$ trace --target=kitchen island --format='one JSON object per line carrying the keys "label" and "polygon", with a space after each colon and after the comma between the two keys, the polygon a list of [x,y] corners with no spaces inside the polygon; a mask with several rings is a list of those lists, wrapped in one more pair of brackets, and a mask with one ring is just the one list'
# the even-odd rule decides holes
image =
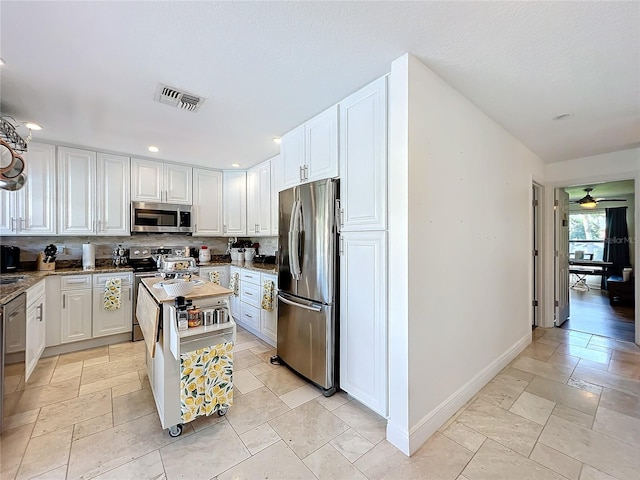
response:
{"label": "kitchen island", "polygon": [[185,297],[201,308],[226,309],[228,321],[220,324],[204,325],[183,330],[178,329],[175,299],[157,286],[163,278],[144,278],[139,288],[136,312],[147,348],[146,355],[147,370],[162,428],[168,428],[171,436],[178,436],[182,431],[182,425],[200,416],[213,414],[224,415],[233,398],[232,381],[233,347],[235,343],[236,326],[228,310],[230,290],[208,281],[197,286]]}

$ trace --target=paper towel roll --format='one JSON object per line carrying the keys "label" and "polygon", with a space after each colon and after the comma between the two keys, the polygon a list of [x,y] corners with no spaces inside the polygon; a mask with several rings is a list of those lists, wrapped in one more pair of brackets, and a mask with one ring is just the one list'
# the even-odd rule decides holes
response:
{"label": "paper towel roll", "polygon": [[83,270],[95,270],[95,245],[90,243],[86,243],[88,244],[83,244],[82,249],[83,254],[82,257]]}

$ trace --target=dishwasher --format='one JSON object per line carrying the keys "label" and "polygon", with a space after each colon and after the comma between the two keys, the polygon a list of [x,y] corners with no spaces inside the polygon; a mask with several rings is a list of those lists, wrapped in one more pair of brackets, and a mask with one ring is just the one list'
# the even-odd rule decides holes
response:
{"label": "dishwasher", "polygon": [[4,369],[6,345],[6,328],[7,324],[15,325],[24,329],[26,325],[26,294],[23,293],[0,308],[0,434],[3,430],[3,415],[4,379]]}

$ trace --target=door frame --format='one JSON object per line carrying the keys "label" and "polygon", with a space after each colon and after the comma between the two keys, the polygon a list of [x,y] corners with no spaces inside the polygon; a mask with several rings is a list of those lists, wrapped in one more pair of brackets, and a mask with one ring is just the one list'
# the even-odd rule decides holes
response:
{"label": "door frame", "polygon": [[539,183],[534,180],[532,184],[532,262],[531,269],[532,267],[532,287],[531,291],[532,297],[532,320],[531,318],[532,329],[540,325],[542,306],[542,297],[543,293],[542,284],[542,243],[543,237],[542,210],[542,206],[544,187]]}

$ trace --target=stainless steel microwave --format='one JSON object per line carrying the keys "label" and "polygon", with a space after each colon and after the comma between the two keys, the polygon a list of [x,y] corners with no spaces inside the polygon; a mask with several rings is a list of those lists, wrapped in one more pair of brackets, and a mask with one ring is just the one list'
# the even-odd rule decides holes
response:
{"label": "stainless steel microwave", "polygon": [[139,202],[131,202],[131,232],[158,233],[193,233],[192,216],[192,207],[187,205]]}

